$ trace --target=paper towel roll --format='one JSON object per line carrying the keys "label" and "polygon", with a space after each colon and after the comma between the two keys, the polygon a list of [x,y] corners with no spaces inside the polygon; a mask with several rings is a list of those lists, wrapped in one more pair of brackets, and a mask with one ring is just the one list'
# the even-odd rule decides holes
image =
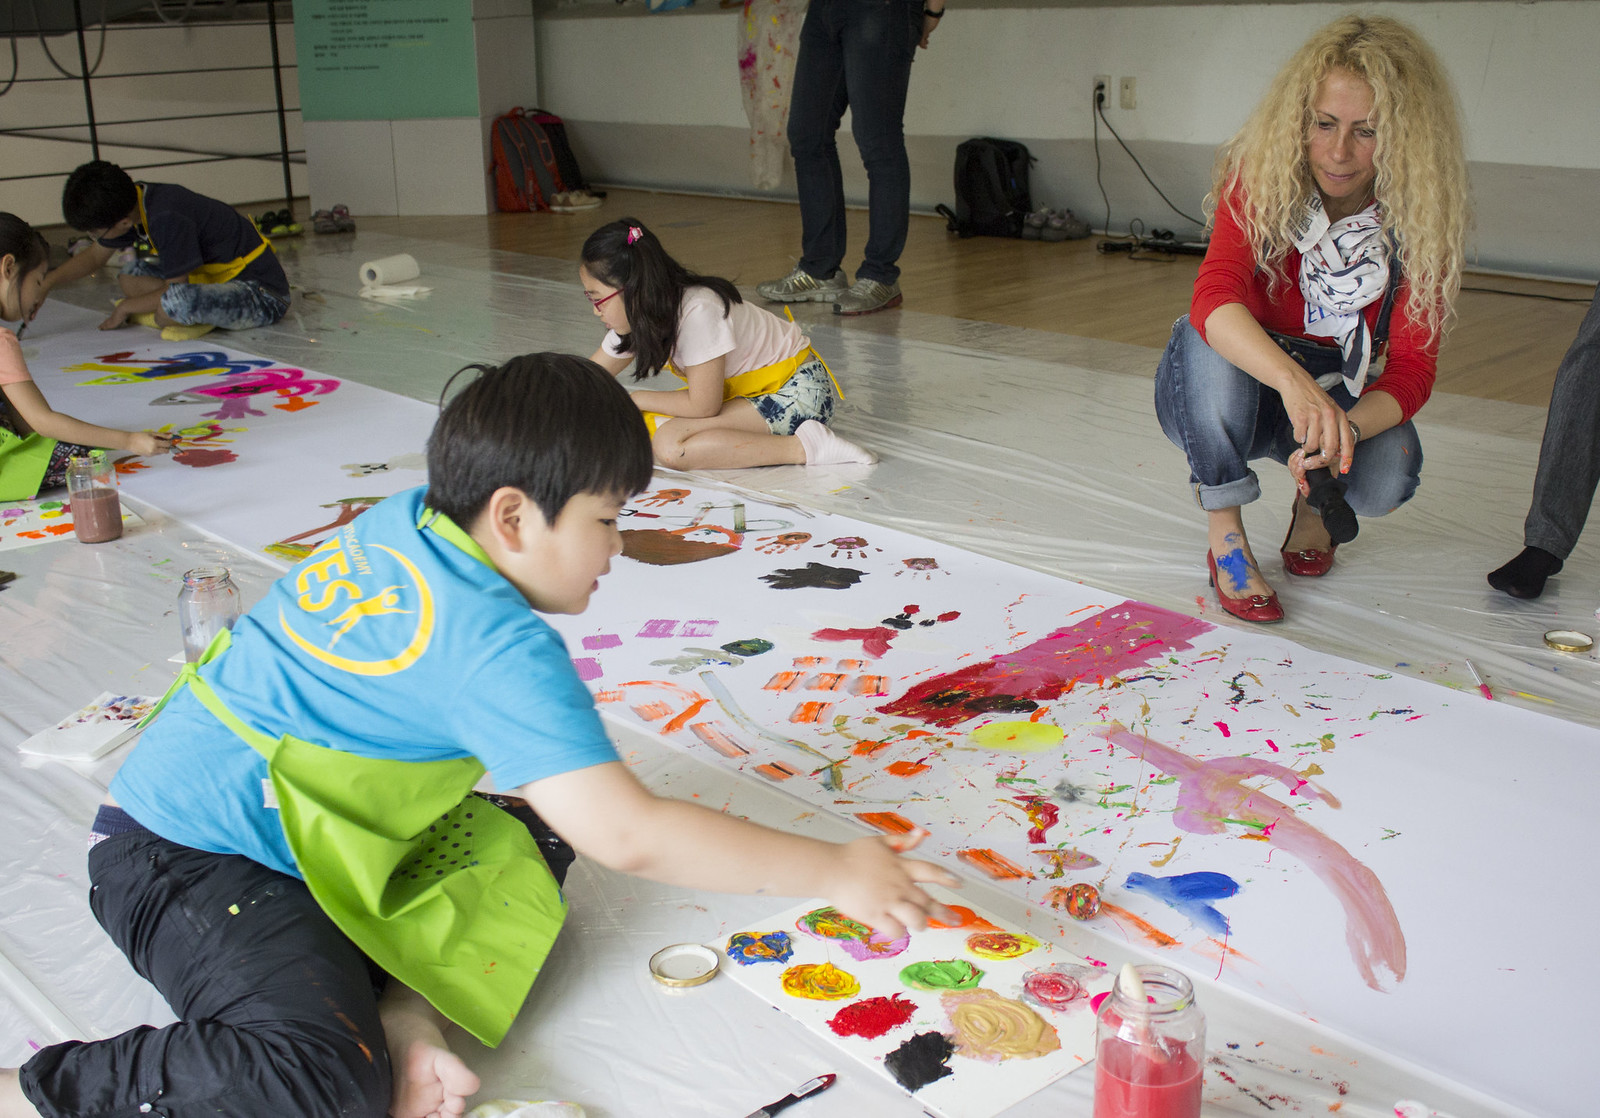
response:
{"label": "paper towel roll", "polygon": [[362,284],[369,287],[402,283],[420,277],[420,268],[417,261],[410,254],[402,253],[362,264],[359,271]]}

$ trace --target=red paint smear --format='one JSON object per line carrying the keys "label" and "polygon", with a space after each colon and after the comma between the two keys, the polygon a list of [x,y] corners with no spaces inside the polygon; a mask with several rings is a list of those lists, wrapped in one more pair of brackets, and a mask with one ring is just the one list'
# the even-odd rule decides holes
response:
{"label": "red paint smear", "polygon": [[191,448],[175,453],[173,457],[175,461],[190,467],[203,468],[237,461],[237,456],[233,451],[217,449]]}
{"label": "red paint smear", "polygon": [[1209,623],[1130,600],[1073,625],[1055,630],[1046,637],[1015,651],[918,683],[897,700],[877,708],[878,712],[909,717],[948,728],[996,708],[984,701],[998,696],[1022,700],[1054,700],[1069,690],[1079,679],[1108,677],[1147,664],[1173,650],[1190,648],[1193,639],[1213,628]]}
{"label": "red paint smear", "polygon": [[905,999],[899,993],[886,997],[880,996],[866,999],[846,1006],[827,1022],[837,1036],[857,1036],[867,1039],[875,1039],[910,1020],[916,1010],[915,1004]]}
{"label": "red paint smear", "polygon": [[1279,748],[1272,739],[1266,739],[1266,744],[1271,748],[1273,752],[1280,752]]}
{"label": "red paint smear", "polygon": [[1056,804],[1041,796],[1023,796],[1018,799],[1023,805],[1032,826],[1028,832],[1028,841],[1032,844],[1040,844],[1046,842],[1045,833],[1059,821],[1059,809]]}
{"label": "red paint smear", "polygon": [[1218,721],[1213,723],[1221,732],[1225,738],[1231,737],[1231,732],[1227,724],[1220,721]]}
{"label": "red paint smear", "polygon": [[863,653],[870,658],[881,658],[886,654],[894,637],[898,635],[899,630],[886,626],[850,629],[828,628],[817,630],[811,635],[814,639],[833,642],[860,641]]}
{"label": "red paint smear", "polygon": [[903,777],[909,777],[929,770],[930,766],[919,762],[907,761],[898,761],[886,766],[885,771],[893,775]]}
{"label": "red paint smear", "polygon": [[1374,873],[1334,840],[1300,819],[1288,805],[1244,784],[1247,779],[1266,778],[1277,781],[1307,800],[1324,802],[1336,810],[1340,805],[1336,797],[1307,782],[1296,772],[1274,762],[1229,756],[1202,761],[1115,724],[1095,733],[1179,780],[1176,826],[1191,834],[1222,834],[1230,824],[1223,820],[1243,821],[1274,830],[1266,836],[1273,847],[1284,849],[1298,858],[1327,886],[1346,912],[1346,940],[1359,973],[1372,989],[1382,990],[1374,969],[1377,964],[1387,968],[1397,982],[1405,977],[1407,963],[1405,937],[1383,885]]}

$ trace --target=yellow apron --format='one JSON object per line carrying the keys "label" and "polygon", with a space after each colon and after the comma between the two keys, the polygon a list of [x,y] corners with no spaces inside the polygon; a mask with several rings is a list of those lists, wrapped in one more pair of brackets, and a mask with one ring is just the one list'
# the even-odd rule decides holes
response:
{"label": "yellow apron", "polygon": [[[227,708],[193,665],[188,663],[148,720],[185,686],[215,717],[266,758],[284,833],[313,898],[343,932],[383,970],[424,995],[439,1011],[490,1047],[498,1044],[517,1015],[565,919],[568,905],[527,829],[511,816],[469,792],[485,770],[474,758],[411,763],[364,757],[316,745],[286,734],[276,740],[244,723]],[[231,632],[222,630],[199,662],[215,660],[231,646]]]}
{"label": "yellow apron", "polygon": [[[738,374],[724,381],[722,402],[738,398],[749,398],[775,392],[790,380],[800,367],[813,359],[822,364],[841,399],[844,395],[830,369],[813,348],[808,347],[787,359]],[[678,417],[646,411],[643,414],[653,436],[662,422]],[[687,377],[669,362],[664,368],[687,383]]]}
{"label": "yellow apron", "polygon": [[[196,284],[211,284],[228,282],[236,277],[252,262],[272,247],[270,241],[257,230],[262,243],[245,255],[223,263],[204,264],[188,273],[187,281]],[[155,253],[159,257],[160,249],[151,236],[149,222],[145,211],[143,183],[136,186],[140,224]]]}

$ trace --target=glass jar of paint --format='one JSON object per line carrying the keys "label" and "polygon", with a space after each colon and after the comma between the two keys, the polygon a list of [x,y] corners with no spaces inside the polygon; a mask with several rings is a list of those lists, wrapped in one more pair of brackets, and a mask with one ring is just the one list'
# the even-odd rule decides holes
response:
{"label": "glass jar of paint", "polygon": [[81,542],[91,543],[107,542],[119,538],[123,532],[122,515],[114,467],[103,450],[95,450],[85,456],[73,456],[68,461],[67,484],[75,534]]}
{"label": "glass jar of paint", "polygon": [[197,662],[213,639],[224,629],[231,629],[240,615],[240,596],[227,567],[220,566],[193,568],[185,573],[178,601],[178,616],[183,638],[185,659],[190,662]]}
{"label": "glass jar of paint", "polygon": [[[1174,969],[1156,965],[1127,966],[1100,1007],[1097,1022],[1096,1070],[1093,1118],[1199,1118],[1204,1065],[1204,1015],[1195,1003],[1191,980]],[[1136,972],[1130,983],[1128,971]]]}

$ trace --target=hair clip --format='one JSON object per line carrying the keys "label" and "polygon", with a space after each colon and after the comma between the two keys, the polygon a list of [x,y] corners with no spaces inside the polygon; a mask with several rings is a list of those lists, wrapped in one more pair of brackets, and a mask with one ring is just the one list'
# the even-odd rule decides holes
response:
{"label": "hair clip", "polygon": [[630,245],[643,238],[644,234],[642,230],[639,226],[629,226],[627,234],[627,243]]}

